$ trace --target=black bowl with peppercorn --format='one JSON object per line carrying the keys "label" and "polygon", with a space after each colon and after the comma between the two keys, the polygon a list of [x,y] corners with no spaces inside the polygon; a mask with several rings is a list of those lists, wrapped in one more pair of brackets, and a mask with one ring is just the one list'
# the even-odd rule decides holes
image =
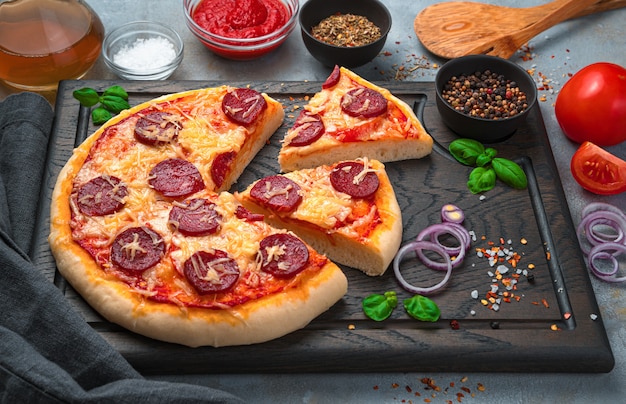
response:
{"label": "black bowl with peppercorn", "polygon": [[537,89],[533,78],[520,66],[506,59],[485,55],[471,55],[450,60],[443,65],[438,72],[435,80],[436,90],[436,105],[444,123],[457,134],[463,137],[470,138],[486,143],[500,142],[509,138],[525,120],[530,110],[535,106],[537,98]]}
{"label": "black bowl with peppercorn", "polygon": [[384,46],[392,21],[388,10],[379,0],[308,0],[300,10],[299,19],[303,41],[308,51],[319,61],[330,68],[337,65],[349,68],[357,67],[365,64],[377,56]]}

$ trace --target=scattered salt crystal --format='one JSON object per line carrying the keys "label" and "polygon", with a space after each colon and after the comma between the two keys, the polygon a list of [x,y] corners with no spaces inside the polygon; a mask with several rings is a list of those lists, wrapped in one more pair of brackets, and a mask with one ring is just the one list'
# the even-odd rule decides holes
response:
{"label": "scattered salt crystal", "polygon": [[594,322],[598,317],[596,314],[591,314],[590,317]]}
{"label": "scattered salt crystal", "polygon": [[492,306],[492,310],[495,311],[499,311],[499,306],[500,308],[499,304],[493,304]]}
{"label": "scattered salt crystal", "polygon": [[473,299],[477,299],[478,297],[478,291],[476,290],[472,290],[471,292],[471,296]]}
{"label": "scattered salt crystal", "polygon": [[470,313],[472,316],[475,316],[476,314],[475,310],[471,310]]}
{"label": "scattered salt crystal", "polygon": [[136,70],[150,70],[164,66],[172,62],[176,56],[176,51],[172,42],[163,37],[151,37],[149,38],[138,38],[130,46],[126,45],[121,48],[113,57],[113,61],[120,66],[124,68]]}
{"label": "scattered salt crystal", "polygon": [[487,198],[486,197],[485,195],[481,195],[479,198],[480,201],[482,201]]}
{"label": "scattered salt crystal", "polygon": [[509,268],[504,265],[499,265],[496,270],[502,274],[504,274],[508,272]]}

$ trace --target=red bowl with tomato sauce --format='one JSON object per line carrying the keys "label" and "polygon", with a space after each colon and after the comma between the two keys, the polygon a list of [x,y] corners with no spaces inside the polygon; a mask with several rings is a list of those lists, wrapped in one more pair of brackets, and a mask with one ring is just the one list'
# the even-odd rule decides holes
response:
{"label": "red bowl with tomato sauce", "polygon": [[226,2],[222,0],[184,0],[183,2],[187,26],[203,45],[216,54],[228,59],[237,60],[249,60],[258,58],[278,48],[287,38],[296,27],[299,8],[299,0],[245,0],[234,2]]}

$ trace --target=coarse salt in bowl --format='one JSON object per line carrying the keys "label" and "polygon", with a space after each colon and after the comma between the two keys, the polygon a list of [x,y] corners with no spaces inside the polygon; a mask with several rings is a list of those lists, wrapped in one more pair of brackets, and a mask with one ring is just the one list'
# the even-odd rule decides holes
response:
{"label": "coarse salt in bowl", "polygon": [[[219,35],[204,28],[195,21],[194,17],[203,0],[184,0],[183,3],[187,27],[200,41],[204,46],[214,53],[225,58],[233,60],[250,60],[258,58],[278,48],[288,37],[294,29],[297,24],[297,16],[300,8],[299,0],[277,0],[273,3],[278,3],[285,7],[286,15],[286,22],[272,32],[259,36],[242,38]],[[221,2],[225,4],[228,2]]]}
{"label": "coarse salt in bowl", "polygon": [[121,78],[129,80],[162,80],[168,78],[176,69],[182,61],[184,47],[182,39],[176,31],[162,24],[148,21],[137,21],[122,25],[106,35],[103,45],[102,54],[106,65],[117,75]]}

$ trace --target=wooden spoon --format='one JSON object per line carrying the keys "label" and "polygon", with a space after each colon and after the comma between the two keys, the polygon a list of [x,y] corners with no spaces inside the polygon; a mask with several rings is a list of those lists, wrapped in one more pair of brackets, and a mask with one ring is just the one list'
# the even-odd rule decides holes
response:
{"label": "wooden spoon", "polygon": [[499,6],[474,2],[449,2],[437,3],[427,7],[418,14],[414,22],[414,29],[420,41],[433,54],[446,58],[453,58],[473,54],[485,54],[509,58],[522,46],[538,34],[565,20],[590,14],[620,8],[626,6],[626,0],[555,0],[543,5],[523,8]]}

